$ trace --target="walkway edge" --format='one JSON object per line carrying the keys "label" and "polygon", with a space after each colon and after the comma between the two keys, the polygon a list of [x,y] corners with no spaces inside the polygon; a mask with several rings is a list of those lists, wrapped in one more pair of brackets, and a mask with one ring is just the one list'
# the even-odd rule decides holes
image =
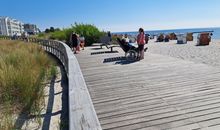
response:
{"label": "walkway edge", "polygon": [[69,47],[65,44],[61,42],[65,47],[69,63],[68,64],[69,68],[68,66],[69,90],[69,125],[71,130],[100,130],[102,129],[97,116],[89,93],[83,76],[79,65],[78,61]]}

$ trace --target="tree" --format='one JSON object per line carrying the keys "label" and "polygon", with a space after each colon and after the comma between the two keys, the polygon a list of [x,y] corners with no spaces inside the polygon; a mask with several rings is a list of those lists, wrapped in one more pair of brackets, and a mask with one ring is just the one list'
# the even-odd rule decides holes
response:
{"label": "tree", "polygon": [[74,25],[70,25],[73,27],[71,27],[71,31],[67,32],[70,34],[67,34],[67,36],[71,34],[70,33],[74,32],[80,35],[83,35],[85,38],[85,42],[86,46],[89,46],[93,44],[94,43],[98,42],[101,36],[105,35],[105,33],[100,31],[99,30],[96,26],[91,24],[75,23]]}
{"label": "tree", "polygon": [[55,31],[54,27],[50,27],[50,32],[55,32]]}
{"label": "tree", "polygon": [[50,29],[46,28],[45,31],[45,33],[49,33],[50,31]]}
{"label": "tree", "polygon": [[56,28],[55,31],[56,32],[57,31],[61,31],[61,29],[60,28]]}

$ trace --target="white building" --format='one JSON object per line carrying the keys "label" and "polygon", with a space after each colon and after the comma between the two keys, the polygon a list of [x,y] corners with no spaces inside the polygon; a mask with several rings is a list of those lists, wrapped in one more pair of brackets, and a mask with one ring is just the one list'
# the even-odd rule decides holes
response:
{"label": "white building", "polygon": [[30,35],[34,35],[39,33],[39,30],[35,24],[24,24],[24,31],[28,33]]}
{"label": "white building", "polygon": [[18,36],[20,36],[24,31],[23,23],[22,22],[15,19],[12,19],[8,17],[0,17],[0,35],[3,35],[12,36],[16,34]]}

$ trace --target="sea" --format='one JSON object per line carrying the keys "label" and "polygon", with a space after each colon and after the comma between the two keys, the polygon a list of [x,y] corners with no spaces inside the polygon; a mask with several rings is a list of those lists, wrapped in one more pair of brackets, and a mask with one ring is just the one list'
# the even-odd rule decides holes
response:
{"label": "sea", "polygon": [[[186,29],[182,29],[166,30],[161,30],[145,31],[146,34],[153,35],[158,35],[162,33],[163,34],[167,34],[172,33],[181,34],[188,33],[192,32],[195,37],[201,32],[207,32],[214,31],[212,32],[213,36],[212,34],[212,39],[220,39],[220,27],[216,28],[202,28]],[[125,34],[132,35],[136,35],[139,33],[137,32],[117,32],[112,34]]]}

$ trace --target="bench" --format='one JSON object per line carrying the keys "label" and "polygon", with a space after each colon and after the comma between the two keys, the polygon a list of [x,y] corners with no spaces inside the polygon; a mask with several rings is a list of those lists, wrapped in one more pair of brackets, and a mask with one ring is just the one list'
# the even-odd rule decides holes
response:
{"label": "bench", "polygon": [[107,36],[104,36],[100,38],[100,43],[101,41],[100,48],[102,49],[104,45],[107,49],[110,49],[112,53],[113,51],[114,46],[115,47],[119,47],[119,46],[111,44],[111,38]]}
{"label": "bench", "polygon": [[106,45],[106,48],[111,50],[112,53],[113,51],[114,46],[115,47],[119,47],[121,46],[113,45]]}

